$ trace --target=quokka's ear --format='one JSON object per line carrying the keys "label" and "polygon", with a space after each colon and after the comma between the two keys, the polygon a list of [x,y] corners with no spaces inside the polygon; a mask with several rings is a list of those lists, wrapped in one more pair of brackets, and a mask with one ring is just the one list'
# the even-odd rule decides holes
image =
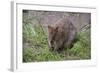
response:
{"label": "quokka's ear", "polygon": [[58,30],[58,27],[56,27],[48,25],[48,30],[49,32],[53,32]]}
{"label": "quokka's ear", "polygon": [[55,27],[55,30],[58,31],[58,27]]}
{"label": "quokka's ear", "polygon": [[48,29],[52,29],[53,28],[49,25],[48,24]]}
{"label": "quokka's ear", "polygon": [[50,25],[48,25],[48,29],[49,31],[53,31],[55,29]]}

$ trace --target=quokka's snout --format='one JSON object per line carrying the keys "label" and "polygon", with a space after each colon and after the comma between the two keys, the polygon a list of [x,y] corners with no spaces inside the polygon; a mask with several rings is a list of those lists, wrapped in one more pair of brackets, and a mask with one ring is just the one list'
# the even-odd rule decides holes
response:
{"label": "quokka's snout", "polygon": [[66,18],[63,18],[61,19],[57,22],[53,25],[55,26],[48,25],[48,41],[50,49],[55,51],[62,50],[65,48],[69,48],[72,47],[74,39],[75,39],[76,33],[76,29],[72,23],[71,21]]}

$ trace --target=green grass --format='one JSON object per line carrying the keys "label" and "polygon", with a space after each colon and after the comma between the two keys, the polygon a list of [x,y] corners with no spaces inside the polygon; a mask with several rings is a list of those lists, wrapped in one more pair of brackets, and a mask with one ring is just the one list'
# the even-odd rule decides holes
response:
{"label": "green grass", "polygon": [[69,49],[70,56],[75,56],[79,59],[90,59],[91,57],[91,44],[90,37],[90,33],[91,32],[88,31],[79,33],[78,34],[77,36],[78,40],[70,50]]}
{"label": "green grass", "polygon": [[46,34],[44,33],[42,28],[38,25],[32,26],[30,22],[30,24],[28,23],[23,23],[23,62],[33,62],[48,61],[54,61],[69,60],[75,60],[86,59],[90,59],[91,57],[91,49],[90,45],[91,47],[90,42],[91,44],[90,37],[90,33],[89,31],[81,32],[77,34],[77,41],[71,49],[67,49],[66,51],[66,49],[60,53],[54,52],[49,51],[48,43]]}

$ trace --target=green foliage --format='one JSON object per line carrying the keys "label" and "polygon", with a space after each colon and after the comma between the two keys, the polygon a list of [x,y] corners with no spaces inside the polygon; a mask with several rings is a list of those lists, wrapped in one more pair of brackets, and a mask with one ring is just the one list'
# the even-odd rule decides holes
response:
{"label": "green foliage", "polygon": [[77,36],[78,40],[74,45],[73,48],[72,47],[70,51],[69,51],[71,56],[77,56],[78,59],[90,59],[91,57],[91,47],[90,43],[91,45],[90,36],[90,32],[88,31],[84,32],[77,33],[79,34]]}
{"label": "green foliage", "polygon": [[91,49],[90,45],[91,47],[90,42],[91,44],[90,37],[90,33],[89,31],[83,32],[78,33],[77,36],[78,40],[77,38],[77,42],[75,42],[73,47],[70,49],[65,50],[60,53],[54,52],[49,51],[48,43],[46,34],[44,32],[41,26],[40,25],[36,25],[32,26],[31,23],[23,23],[23,62],[30,62],[45,61],[53,61],[68,60],[83,59],[90,59],[91,57]]}
{"label": "green foliage", "polygon": [[34,29],[33,29],[31,24],[29,23],[28,25],[27,23],[23,25],[23,42],[30,42],[35,34]]}

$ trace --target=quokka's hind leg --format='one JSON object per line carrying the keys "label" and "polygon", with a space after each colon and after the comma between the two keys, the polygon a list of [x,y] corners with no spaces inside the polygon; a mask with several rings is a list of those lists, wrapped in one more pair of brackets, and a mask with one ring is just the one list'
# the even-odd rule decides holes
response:
{"label": "quokka's hind leg", "polygon": [[70,55],[70,49],[73,47],[74,43],[72,43],[72,41],[69,43],[67,43],[66,52],[67,57],[71,56]]}
{"label": "quokka's hind leg", "polygon": [[76,38],[76,36],[68,43],[68,47],[69,49],[73,48],[74,44],[80,39]]}
{"label": "quokka's hind leg", "polygon": [[68,41],[65,45],[65,52],[66,50],[65,54],[67,55],[68,58],[69,54],[69,50],[73,47],[73,45],[71,41],[69,43]]}

